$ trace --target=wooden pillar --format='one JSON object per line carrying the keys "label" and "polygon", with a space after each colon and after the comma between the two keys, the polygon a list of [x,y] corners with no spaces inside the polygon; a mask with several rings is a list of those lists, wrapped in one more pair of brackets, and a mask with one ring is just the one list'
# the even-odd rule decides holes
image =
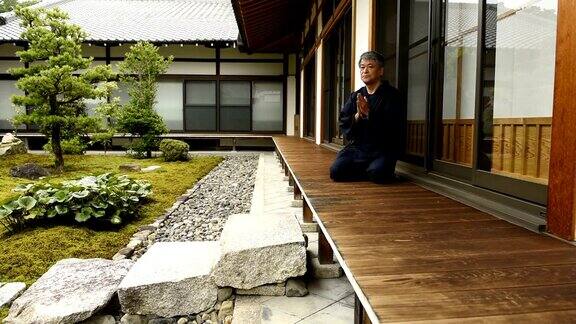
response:
{"label": "wooden pillar", "polygon": [[576,123],[576,102],[574,98],[574,89],[576,89],[576,22],[574,18],[576,14],[576,1],[570,0],[558,0],[558,9],[556,59],[552,129],[549,177],[547,219],[548,232],[567,240],[574,240],[576,235],[576,132],[573,127]]}
{"label": "wooden pillar", "polygon": [[293,190],[294,194],[294,200],[298,200],[302,199],[302,196],[300,188],[299,189],[298,185],[294,185],[294,192]]}
{"label": "wooden pillar", "polygon": [[304,223],[313,223],[314,221],[312,212],[306,201],[307,200],[303,200],[303,219]]}
{"label": "wooden pillar", "polygon": [[370,324],[372,323],[367,315],[367,314],[357,295],[355,295],[355,299],[354,318],[354,324]]}
{"label": "wooden pillar", "polygon": [[319,263],[322,264],[330,264],[335,263],[333,259],[334,255],[332,248],[329,243],[325,236],[323,231],[319,231],[318,236],[318,255]]}

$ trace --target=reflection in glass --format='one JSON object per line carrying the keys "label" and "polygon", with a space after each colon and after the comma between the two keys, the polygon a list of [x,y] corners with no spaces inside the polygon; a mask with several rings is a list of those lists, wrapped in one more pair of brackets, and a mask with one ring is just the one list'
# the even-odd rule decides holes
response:
{"label": "reflection in glass", "polygon": [[182,110],[183,102],[182,89],[183,85],[182,82],[171,82],[163,81],[158,83],[157,98],[154,107],[157,113],[163,118],[166,125],[170,130],[183,130],[183,117]]}
{"label": "reflection in glass", "polygon": [[480,169],[503,175],[541,183],[547,183],[549,162],[551,122],[553,99],[557,13],[557,0],[501,0],[499,1],[488,1],[486,17],[485,62],[483,69],[484,80],[482,98],[480,149],[478,164]]}
{"label": "reflection in glass", "polygon": [[253,83],[253,106],[252,127],[254,131],[283,131],[283,105],[282,82],[269,82],[259,81]]}
{"label": "reflection in glass", "polygon": [[426,145],[426,120],[427,98],[428,76],[428,24],[429,0],[411,0],[410,11],[410,29],[409,40],[410,38],[408,65],[407,114],[407,122],[406,153],[418,157],[424,157]]}
{"label": "reflection in glass", "polygon": [[466,0],[448,0],[445,7],[444,65],[442,119],[439,159],[467,166],[472,166],[474,124],[476,88],[477,41],[478,15],[479,5]]}
{"label": "reflection in glass", "polygon": [[185,130],[192,131],[216,131],[216,83],[213,81],[191,81],[186,83],[185,106],[184,114],[185,116]]}

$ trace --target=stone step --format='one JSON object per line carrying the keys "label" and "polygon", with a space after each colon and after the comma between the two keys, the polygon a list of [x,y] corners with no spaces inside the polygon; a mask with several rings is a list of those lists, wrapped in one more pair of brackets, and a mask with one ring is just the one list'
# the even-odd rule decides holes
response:
{"label": "stone step", "polygon": [[25,292],[13,302],[8,316],[3,323],[73,323],[82,321],[89,318],[99,310],[106,306],[115,293],[120,283],[134,262],[130,260],[114,261],[102,259],[65,259],[58,262],[43,275]]}
{"label": "stone step", "polygon": [[297,220],[293,215],[279,214],[260,215],[250,214],[236,214],[229,217],[221,235],[220,244],[221,257],[212,274],[217,285],[223,287],[227,286],[242,289],[249,289],[267,284],[283,282],[289,278],[303,275],[306,271],[306,249],[303,235]]}
{"label": "stone step", "polygon": [[261,303],[262,297],[258,296],[237,296],[235,302],[232,324],[261,324],[261,317],[262,308]]}
{"label": "stone step", "polygon": [[118,292],[119,299],[123,310],[126,314],[153,315],[168,317],[198,313],[208,309],[216,304],[218,288],[210,277],[211,272],[220,255],[219,243],[215,241],[193,242],[162,242],[153,244],[148,250],[136,263],[121,283]]}

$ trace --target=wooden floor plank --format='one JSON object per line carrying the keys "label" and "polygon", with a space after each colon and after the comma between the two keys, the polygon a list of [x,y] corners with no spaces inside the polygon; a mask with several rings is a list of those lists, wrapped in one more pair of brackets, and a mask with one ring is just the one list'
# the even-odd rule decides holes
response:
{"label": "wooden floor plank", "polygon": [[274,137],[275,143],[301,191],[322,224],[362,292],[368,298],[369,306],[381,322],[463,322],[467,323],[536,322],[571,322],[576,316],[576,247],[516,226],[406,181],[378,185],[368,182],[336,183],[330,180],[328,170],[336,154],[307,141],[292,137]]}

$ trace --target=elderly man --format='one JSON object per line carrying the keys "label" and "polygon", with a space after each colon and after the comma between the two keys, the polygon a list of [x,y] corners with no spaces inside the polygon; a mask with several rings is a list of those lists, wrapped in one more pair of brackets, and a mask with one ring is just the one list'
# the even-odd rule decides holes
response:
{"label": "elderly man", "polygon": [[384,59],[382,55],[374,51],[369,51],[361,55],[359,63],[361,78],[365,86],[352,93],[340,112],[340,127],[344,136],[348,141],[348,145],[340,151],[330,169],[330,177],[335,181],[351,181],[367,179],[377,183],[383,183],[393,179],[396,162],[403,151],[404,142],[405,109],[398,90],[382,79],[384,71]]}

